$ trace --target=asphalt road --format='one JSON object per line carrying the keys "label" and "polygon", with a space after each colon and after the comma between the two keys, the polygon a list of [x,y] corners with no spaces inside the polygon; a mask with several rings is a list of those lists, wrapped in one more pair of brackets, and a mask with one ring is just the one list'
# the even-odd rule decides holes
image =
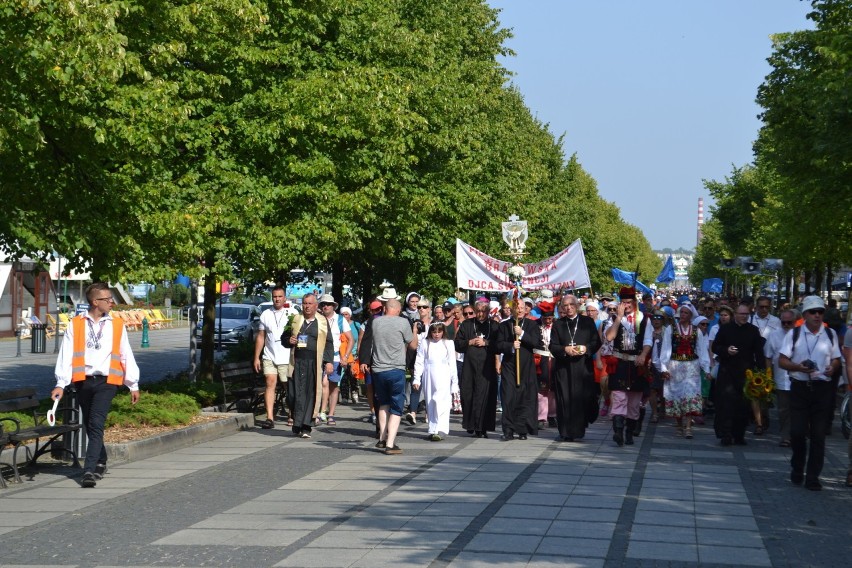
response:
{"label": "asphalt road", "polygon": [[[36,388],[40,397],[47,397],[55,382],[53,372],[57,356],[54,338],[48,338],[45,353],[31,353],[31,340],[27,338],[21,341],[21,357],[17,356],[17,340],[13,339],[0,341],[0,390],[30,387]],[[141,373],[140,383],[153,382],[188,369],[190,365],[189,352],[190,334],[187,326],[164,329],[150,330],[149,335],[150,348],[141,348],[142,332],[129,332],[130,341]]]}

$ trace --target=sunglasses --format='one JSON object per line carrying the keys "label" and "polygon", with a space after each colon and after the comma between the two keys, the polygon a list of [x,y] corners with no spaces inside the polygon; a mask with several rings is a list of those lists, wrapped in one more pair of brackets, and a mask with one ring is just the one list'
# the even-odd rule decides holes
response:
{"label": "sunglasses", "polygon": [[650,318],[653,320],[662,320],[663,318],[664,317],[659,315],[655,315]]}
{"label": "sunglasses", "polygon": [[781,325],[784,326],[790,326],[794,325],[794,322],[790,320],[781,320]]}
{"label": "sunglasses", "polygon": [[429,306],[424,306],[420,305],[422,306],[417,306],[419,310],[420,309],[428,309],[431,307]]}
{"label": "sunglasses", "polygon": [[821,315],[825,313],[825,309],[811,309],[813,310],[808,310],[803,313],[808,313],[814,315],[818,314]]}
{"label": "sunglasses", "polygon": [[474,314],[474,312],[472,311],[465,311],[464,310],[463,315],[468,316],[473,316]]}

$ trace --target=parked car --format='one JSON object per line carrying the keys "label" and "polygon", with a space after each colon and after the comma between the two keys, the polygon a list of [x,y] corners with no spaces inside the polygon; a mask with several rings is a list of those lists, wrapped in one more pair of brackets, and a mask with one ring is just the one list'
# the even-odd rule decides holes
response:
{"label": "parked car", "polygon": [[[219,342],[221,328],[221,344],[226,345],[233,345],[246,340],[250,342],[254,340],[255,330],[259,317],[260,312],[256,306],[249,304],[224,304],[216,307],[216,318],[214,328],[214,341]],[[203,321],[199,321],[196,330],[197,337],[201,337]]]}

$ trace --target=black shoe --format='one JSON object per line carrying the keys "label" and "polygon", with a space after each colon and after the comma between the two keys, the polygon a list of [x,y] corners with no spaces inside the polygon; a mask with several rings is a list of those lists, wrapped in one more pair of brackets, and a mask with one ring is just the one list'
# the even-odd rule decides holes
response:
{"label": "black shoe", "polygon": [[87,472],[82,475],[81,481],[81,486],[85,488],[93,488],[97,485],[97,481],[93,472]]}
{"label": "black shoe", "polygon": [[481,438],[487,439],[488,437],[488,435],[486,431],[483,431],[479,434],[481,434]]}
{"label": "black shoe", "polygon": [[514,435],[510,435],[508,436],[504,434],[500,437],[500,441],[503,442],[511,441],[515,439]]}
{"label": "black shoe", "polygon": [[386,449],[387,446],[385,441],[379,440],[375,445],[376,448],[381,449]]}
{"label": "black shoe", "polygon": [[108,469],[106,463],[100,463],[96,465],[96,466],[93,474],[96,480],[102,480],[104,476]]}
{"label": "black shoe", "polygon": [[549,417],[547,420],[548,426],[551,427],[556,427],[557,425],[557,423],[556,418],[552,417]]}
{"label": "black shoe", "polygon": [[734,439],[733,443],[736,445],[745,446],[747,445],[747,443],[744,438],[736,438],[738,439]]}
{"label": "black shoe", "polygon": [[528,439],[526,434],[521,434],[518,436],[518,440],[524,441]]}
{"label": "black shoe", "polygon": [[470,434],[474,434],[475,431],[473,430],[467,430],[467,433]]}
{"label": "black shoe", "polygon": [[259,423],[260,427],[263,429],[273,429],[275,425],[273,420],[269,419],[267,419]]}
{"label": "black shoe", "polygon": [[394,447],[386,447],[384,451],[385,455],[395,455],[402,454],[403,450],[397,445],[392,446]]}
{"label": "black shoe", "polygon": [[791,470],[790,478],[791,482],[796,485],[800,485],[803,483],[804,479],[804,474],[800,472],[792,471]]}
{"label": "black shoe", "polygon": [[721,438],[721,445],[724,446],[731,446],[733,442],[731,438],[729,437],[725,437]]}
{"label": "black shoe", "polygon": [[541,429],[546,429],[548,426],[548,422],[545,420],[539,420],[538,423],[538,428]]}
{"label": "black shoe", "polygon": [[812,491],[821,491],[822,486],[818,478],[808,478],[805,482],[805,488]]}

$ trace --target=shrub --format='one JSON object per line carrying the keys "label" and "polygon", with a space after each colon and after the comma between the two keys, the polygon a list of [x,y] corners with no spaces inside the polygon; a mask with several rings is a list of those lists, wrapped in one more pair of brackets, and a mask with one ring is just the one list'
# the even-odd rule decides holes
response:
{"label": "shrub", "polygon": [[132,406],[130,396],[120,396],[115,398],[106,423],[106,427],[116,426],[129,427],[160,426],[171,426],[187,424],[199,413],[200,409],[198,402],[188,395],[168,392],[160,394],[144,393],[137,404]]}

